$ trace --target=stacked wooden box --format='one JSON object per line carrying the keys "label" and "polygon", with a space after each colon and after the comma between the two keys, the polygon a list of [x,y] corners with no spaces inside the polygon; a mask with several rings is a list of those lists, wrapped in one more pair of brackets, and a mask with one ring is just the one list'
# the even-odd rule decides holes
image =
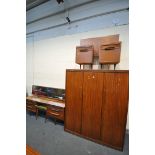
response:
{"label": "stacked wooden box", "polygon": [[76,49],[76,63],[80,65],[80,69],[82,64],[83,65],[88,64],[92,66],[93,64],[93,59],[94,57],[98,57],[99,61],[99,64],[101,64],[101,66],[105,64],[114,64],[114,68],[120,61],[121,46],[121,42],[119,40],[119,35],[112,35],[110,36],[93,38],[83,39],[80,42],[80,46],[77,46]]}

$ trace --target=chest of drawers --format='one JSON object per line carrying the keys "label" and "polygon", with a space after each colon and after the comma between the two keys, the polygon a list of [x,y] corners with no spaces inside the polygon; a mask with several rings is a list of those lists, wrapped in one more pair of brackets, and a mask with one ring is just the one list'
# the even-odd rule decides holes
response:
{"label": "chest of drawers", "polygon": [[27,110],[32,112],[36,112],[36,116],[38,113],[39,108],[38,110],[37,107],[44,107],[48,110],[44,110],[46,113],[46,120],[49,117],[54,117],[52,118],[58,119],[64,121],[64,113],[65,105],[64,101],[59,101],[55,99],[52,100],[51,98],[49,101],[49,99],[38,97],[32,96],[30,96],[26,98],[26,108]]}
{"label": "chest of drawers", "polygon": [[49,117],[53,117],[60,120],[64,121],[64,108],[55,106],[51,105],[53,106],[48,106],[46,113],[46,118]]}

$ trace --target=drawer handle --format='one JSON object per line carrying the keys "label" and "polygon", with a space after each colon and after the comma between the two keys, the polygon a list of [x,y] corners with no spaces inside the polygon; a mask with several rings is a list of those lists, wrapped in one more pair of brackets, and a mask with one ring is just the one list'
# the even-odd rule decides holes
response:
{"label": "drawer handle", "polygon": [[58,112],[62,111],[61,110],[52,108],[51,110]]}
{"label": "drawer handle", "polygon": [[52,114],[56,116],[57,116],[61,115],[56,113],[51,112],[49,113]]}
{"label": "drawer handle", "polygon": [[108,47],[103,50],[114,50],[116,48],[114,47]]}
{"label": "drawer handle", "polygon": [[29,108],[35,108],[32,106],[25,106]]}
{"label": "drawer handle", "polygon": [[80,52],[88,52],[88,50],[87,49],[84,49],[80,50]]}

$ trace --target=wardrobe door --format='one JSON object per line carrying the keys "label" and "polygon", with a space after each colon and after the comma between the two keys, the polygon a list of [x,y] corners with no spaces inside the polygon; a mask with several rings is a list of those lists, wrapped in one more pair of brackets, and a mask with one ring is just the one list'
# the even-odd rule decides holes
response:
{"label": "wardrobe door", "polygon": [[128,106],[128,72],[116,73],[118,72],[115,73],[105,73],[105,80],[103,94],[104,98],[103,103],[104,103],[102,109],[102,139],[103,143],[116,148],[119,149],[123,149],[125,131],[126,127],[127,112]]}
{"label": "wardrobe door", "polygon": [[82,97],[82,93],[83,77],[83,73],[79,71],[67,71],[66,74],[66,96],[65,119],[65,130],[71,131],[76,133],[80,133],[81,131],[81,115]]}
{"label": "wardrobe door", "polygon": [[102,97],[103,81],[103,74],[98,72],[93,72],[89,71],[91,72],[84,72],[83,92],[83,98],[82,117],[82,135],[93,139],[100,140],[101,138],[101,119],[102,101]]}

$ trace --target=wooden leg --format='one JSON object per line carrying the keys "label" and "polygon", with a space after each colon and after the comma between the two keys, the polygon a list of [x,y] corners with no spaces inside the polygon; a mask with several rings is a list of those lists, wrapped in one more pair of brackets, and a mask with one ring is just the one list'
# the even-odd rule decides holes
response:
{"label": "wooden leg", "polygon": [[54,118],[55,126],[56,124],[56,118]]}
{"label": "wooden leg", "polygon": [[93,66],[91,63],[91,70]]}
{"label": "wooden leg", "polygon": [[101,69],[104,69],[104,65],[102,63],[101,65]]}
{"label": "wooden leg", "polygon": [[45,115],[45,124],[47,120],[47,115]]}
{"label": "wooden leg", "polygon": [[81,68],[81,63],[80,65],[80,70]]}
{"label": "wooden leg", "polygon": [[38,108],[36,111],[36,119],[37,121],[38,113]]}
{"label": "wooden leg", "polygon": [[114,64],[114,71],[116,67],[116,64]]}

